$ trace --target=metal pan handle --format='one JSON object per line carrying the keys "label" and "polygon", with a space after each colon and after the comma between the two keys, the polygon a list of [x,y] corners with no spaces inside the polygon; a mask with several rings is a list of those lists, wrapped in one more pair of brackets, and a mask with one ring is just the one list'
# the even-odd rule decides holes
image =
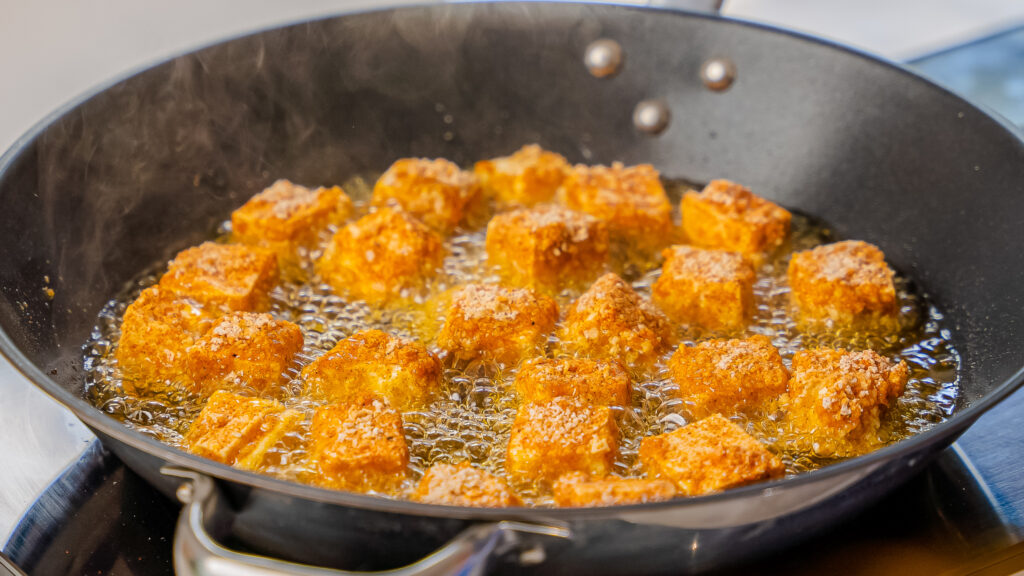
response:
{"label": "metal pan handle", "polygon": [[295,563],[229,550],[214,540],[206,530],[207,513],[215,509],[220,494],[212,478],[190,470],[165,466],[162,473],[187,480],[178,489],[177,495],[184,505],[176,525],[173,547],[174,568],[178,576],[367,576],[427,576],[456,574],[468,576],[477,576],[484,573],[492,553],[502,545],[512,541],[517,533],[538,534],[566,539],[570,534],[567,528],[509,521],[475,524],[466,529],[446,545],[419,561],[404,567],[386,571],[368,572],[355,572],[330,569]]}

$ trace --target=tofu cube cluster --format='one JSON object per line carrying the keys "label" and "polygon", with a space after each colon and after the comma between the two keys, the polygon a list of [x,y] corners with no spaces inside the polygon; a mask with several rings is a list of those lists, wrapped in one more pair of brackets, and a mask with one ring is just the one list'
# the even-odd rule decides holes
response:
{"label": "tofu cube cluster", "polygon": [[617,360],[598,360],[568,357],[550,358],[540,357],[523,362],[517,373],[514,382],[514,386],[520,398],[525,402],[547,402],[559,397],[572,397],[589,405],[604,406],[628,406],[630,402],[631,379],[627,370]]}
{"label": "tofu cube cluster", "polygon": [[442,463],[434,464],[427,470],[411,496],[414,501],[430,504],[495,508],[511,507],[521,505],[521,500],[505,481],[491,473],[471,465],[467,461],[457,465]]}
{"label": "tofu cube cluster", "polygon": [[480,185],[473,173],[461,170],[456,164],[444,159],[402,158],[391,165],[377,181],[373,189],[372,202],[376,207],[397,206],[421,221],[439,234],[448,235],[471,214],[480,195]]}
{"label": "tofu cube cluster", "polygon": [[303,417],[298,411],[290,410],[276,401],[244,396],[221,390],[212,394],[184,436],[184,446],[192,453],[225,464],[245,469],[256,469],[261,465],[268,452],[289,432],[295,429]]}
{"label": "tofu cube cluster", "polygon": [[701,247],[751,254],[770,252],[782,244],[788,235],[792,218],[791,213],[779,206],[752,193],[748,188],[727,180],[713,180],[699,193],[691,191],[684,194],[681,204],[681,216],[684,235],[691,244]]}
{"label": "tofu cube cluster", "polygon": [[536,144],[531,144],[522,147],[511,155],[477,162],[474,167],[474,172],[485,195],[496,200],[501,207],[530,206],[552,200],[564,180],[569,167],[564,157],[556,153],[544,150]]}
{"label": "tofu cube cluster", "polygon": [[741,253],[678,245],[665,250],[663,254],[665,261],[659,277],[652,287],[652,299],[669,317],[676,321],[701,327],[710,331],[725,332],[735,332],[744,329],[754,308],[753,285],[756,279],[756,273],[751,263]]}

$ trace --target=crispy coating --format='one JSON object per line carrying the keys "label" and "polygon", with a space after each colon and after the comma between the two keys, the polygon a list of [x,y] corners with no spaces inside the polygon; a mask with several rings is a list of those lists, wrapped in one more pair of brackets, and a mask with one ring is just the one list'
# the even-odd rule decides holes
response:
{"label": "crispy coating", "polygon": [[320,275],[340,294],[372,303],[384,303],[413,297],[422,287],[426,279],[435,275],[440,268],[444,257],[444,251],[441,238],[426,226],[407,213],[389,208],[382,208],[342,228],[334,235],[317,264]]}
{"label": "crispy coating", "polygon": [[690,190],[684,194],[681,205],[683,231],[690,242],[698,246],[751,254],[771,251],[780,245],[789,233],[792,215],[785,209],[752,193],[748,188],[727,180],[712,180],[700,194]]}
{"label": "crispy coating", "polygon": [[700,326],[709,330],[727,332],[740,330],[745,327],[753,308],[753,286],[756,276],[753,266],[740,253],[697,248],[678,244],[663,251],[665,262],[660,276],[652,287],[652,300],[675,321]]}
{"label": "crispy coating", "polygon": [[715,413],[729,414],[756,408],[786,392],[789,376],[780,354],[767,336],[755,335],[745,339],[700,341],[696,346],[680,346],[670,359],[668,365],[672,379],[679,386],[679,394],[689,405],[690,410],[695,417],[702,418]]}
{"label": "crispy coating", "polygon": [[559,192],[559,201],[569,208],[590,214],[608,223],[612,238],[626,240],[642,253],[653,252],[667,244],[674,234],[670,202],[660,180],[660,174],[649,164],[626,167],[619,163],[613,163],[611,167],[577,165],[570,170]]}
{"label": "crispy coating", "polygon": [[436,396],[441,386],[441,362],[421,344],[376,330],[365,330],[339,341],[332,349],[305,367],[300,374],[306,385],[306,393],[335,402],[351,402],[368,392],[385,399],[399,411],[408,411],[422,407]]}
{"label": "crispy coating", "polygon": [[278,268],[276,256],[271,252],[260,248],[241,245],[207,242],[182,251],[170,262],[168,271],[162,276],[159,285],[164,289],[194,300],[213,310],[228,311],[264,311],[269,309],[270,301],[269,293],[278,280]]}
{"label": "crispy coating", "polygon": [[191,453],[226,464],[247,469],[255,469],[261,464],[267,452],[288,432],[297,426],[302,418],[301,413],[287,409],[278,402],[242,396],[225,391],[217,391],[212,394],[184,437],[185,446]]}
{"label": "crispy coating", "polygon": [[290,322],[277,320],[265,313],[234,312],[221,317],[213,325],[186,353],[186,372],[190,378],[193,392],[206,396],[220,389],[235,391],[248,391],[260,395],[271,393],[271,388],[285,380],[284,372],[303,345],[303,337],[300,327]]}
{"label": "crispy coating", "polygon": [[571,305],[560,333],[564,349],[589,357],[617,359],[637,369],[645,369],[654,364],[658,357],[670,347],[676,338],[673,329],[668,319],[647,300],[636,293],[629,284],[613,273],[608,273],[599,279]]}
{"label": "crispy coating", "polygon": [[354,209],[351,201],[339,186],[310,189],[283,179],[275,182],[269,187],[255,195],[231,214],[232,234],[236,241],[247,244],[275,246],[279,243],[307,245],[315,241],[319,233],[331,223],[340,223],[349,217]]}
{"label": "crispy coating", "polygon": [[884,255],[876,246],[860,241],[843,241],[796,253],[791,258],[788,269],[788,277],[792,299],[798,310],[802,322],[830,322],[840,326],[874,326],[880,328],[893,323],[897,312],[896,295],[892,271],[886,263]]}
{"label": "crispy coating", "polygon": [[610,474],[617,451],[619,433],[610,408],[606,406],[589,406],[574,398],[560,397],[546,403],[527,403],[520,408],[513,424],[506,454],[506,471],[512,482],[551,482],[569,472],[580,472],[600,477]]}
{"label": "crispy coating", "polygon": [[878,435],[882,415],[904,390],[908,379],[908,368],[905,362],[894,363],[870,350],[855,352],[824,348],[796,352],[793,359],[793,371],[789,386],[789,418],[798,432],[802,443],[819,455],[836,456],[855,456],[884,444]]}
{"label": "crispy coating", "polygon": [[676,495],[676,488],[672,482],[661,479],[628,479],[613,477],[598,479],[592,479],[581,473],[563,475],[553,484],[553,494],[556,504],[563,507],[592,507],[637,504],[670,500]]}
{"label": "crispy coating", "polygon": [[396,204],[439,233],[448,235],[472,210],[472,206],[478,199],[480,187],[476,177],[470,172],[462,171],[456,164],[444,159],[403,158],[397,161],[385,172],[375,184],[372,199],[373,205],[378,207]]}
{"label": "crispy coating", "polygon": [[525,289],[509,288],[494,284],[469,284],[455,290],[443,325],[438,336],[438,346],[461,359],[487,358],[503,364],[513,364],[532,353],[542,350],[548,334],[553,330],[558,317],[557,303],[549,297]]}
{"label": "crispy coating", "polygon": [[785,470],[782,461],[739,427],[720,415],[716,414],[697,422],[686,425],[672,432],[644,438],[639,449],[640,460],[649,475],[673,481],[680,495],[694,496],[715,492],[782,476]]}
{"label": "crispy coating", "polygon": [[485,244],[489,263],[498,267],[501,275],[514,285],[555,291],[591,281],[603,271],[608,257],[608,231],[605,223],[591,216],[558,206],[546,205],[528,209],[522,209],[497,215],[488,224]]}
{"label": "crispy coating", "polygon": [[547,402],[561,396],[565,396],[575,398],[589,405],[607,405],[628,406],[630,402],[630,390],[631,382],[628,372],[618,361],[563,357],[554,359],[544,358],[536,358],[526,361],[520,368],[515,378],[514,386],[521,399],[525,402]]}
{"label": "crispy coating", "polygon": [[532,144],[524,146],[511,155],[477,162],[474,168],[474,172],[482,186],[484,193],[493,198],[502,206],[530,206],[538,203],[550,201],[563,181],[569,166],[564,157],[558,154],[543,150],[539,145]]}
{"label": "crispy coating", "polygon": [[365,396],[357,401],[320,407],[314,412],[310,435],[309,460],[316,474],[309,481],[326,487],[359,492],[374,491],[385,492],[396,489],[405,481],[409,459],[408,448],[404,437],[402,416],[384,401],[370,396]]}
{"label": "crispy coating", "polygon": [[156,393],[172,389],[175,385],[186,384],[185,363],[186,351],[211,325],[213,316],[195,303],[154,285],[143,291],[136,300],[129,305],[124,313],[118,345],[115,355],[123,375],[123,387],[126,392],[132,394]]}
{"label": "crispy coating", "polygon": [[486,471],[472,466],[467,461],[457,465],[442,463],[435,464],[427,470],[411,497],[415,501],[431,504],[496,508],[518,506],[522,504],[516,493],[512,491],[504,480]]}

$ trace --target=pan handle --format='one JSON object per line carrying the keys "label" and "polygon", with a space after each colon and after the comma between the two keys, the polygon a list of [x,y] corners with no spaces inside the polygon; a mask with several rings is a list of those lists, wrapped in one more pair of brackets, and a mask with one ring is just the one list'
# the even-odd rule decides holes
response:
{"label": "pan handle", "polygon": [[537,534],[561,538],[571,537],[568,528],[510,521],[475,524],[467,528],[447,544],[421,560],[404,567],[386,571],[366,572],[353,572],[317,567],[232,551],[222,546],[212,538],[206,529],[207,514],[216,509],[219,492],[212,478],[190,470],[166,466],[161,473],[187,480],[178,489],[177,495],[184,505],[176,525],[173,547],[174,568],[178,576],[368,576],[437,576],[455,574],[462,576],[478,576],[485,573],[490,556],[498,548],[513,541],[517,533]]}

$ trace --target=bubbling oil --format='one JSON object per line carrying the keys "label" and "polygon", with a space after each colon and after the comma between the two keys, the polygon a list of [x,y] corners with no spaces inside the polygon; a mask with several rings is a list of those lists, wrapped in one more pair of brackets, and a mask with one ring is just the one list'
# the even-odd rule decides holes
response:
{"label": "bubbling oil", "polygon": [[[910,369],[906,391],[885,415],[879,435],[886,445],[919,433],[947,419],[957,409],[959,358],[941,313],[906,278],[896,277],[900,330],[886,334],[852,330],[802,332],[790,306],[786,270],[791,253],[835,240],[827,226],[795,213],[789,239],[777,253],[760,264],[754,290],[756,308],[745,335],[768,335],[788,366],[797,350],[826,346],[856,350],[871,349],[888,358],[905,361]],[[269,451],[259,472],[295,481],[310,474],[305,461],[311,414],[322,403],[304,395],[300,369],[353,333],[375,328],[400,336],[418,339],[438,354],[435,338],[443,319],[443,295],[449,288],[472,282],[494,282],[500,279],[486,261],[484,229],[460,233],[446,240],[447,255],[442,272],[429,288],[428,296],[401,309],[376,309],[362,302],[349,301],[318,281],[282,283],[272,291],[271,315],[301,327],[305,345],[285,374],[286,383],[271,396],[307,417]],[[436,402],[402,415],[410,459],[408,479],[401,489],[381,496],[404,497],[432,464],[468,462],[503,477],[505,450],[519,403],[512,387],[517,367],[500,367],[486,361],[445,361],[442,386]],[[180,390],[141,397],[124,392],[115,355],[124,310],[142,290],[158,281],[163,268],[148,271],[102,309],[90,339],[84,347],[85,397],[99,409],[137,431],[183,450],[183,436],[202,407],[203,399]],[[676,429],[694,419],[685,401],[680,398],[665,366],[671,351],[662,356],[651,376],[634,379],[631,406],[614,408],[621,436],[614,472],[624,477],[642,477],[637,455],[642,438]],[[784,460],[787,476],[812,470],[836,461],[792,448],[797,445],[779,413],[758,413],[732,418]],[[655,262],[621,261],[613,266],[646,298],[660,271]],[[362,214],[367,210],[372,178],[355,178],[343,186]],[[516,485],[526,505],[553,505],[548,489],[542,485]],[[722,336],[682,325],[678,327],[680,346]],[[675,206],[689,183],[667,180],[666,189]],[[581,291],[566,291],[555,296],[562,314]],[[319,256],[319,248],[303,255],[307,265]],[[558,350],[557,335],[549,337],[550,350]],[[331,228],[323,234],[321,245],[336,231]],[[221,239],[229,237],[229,224],[224,224]]]}

